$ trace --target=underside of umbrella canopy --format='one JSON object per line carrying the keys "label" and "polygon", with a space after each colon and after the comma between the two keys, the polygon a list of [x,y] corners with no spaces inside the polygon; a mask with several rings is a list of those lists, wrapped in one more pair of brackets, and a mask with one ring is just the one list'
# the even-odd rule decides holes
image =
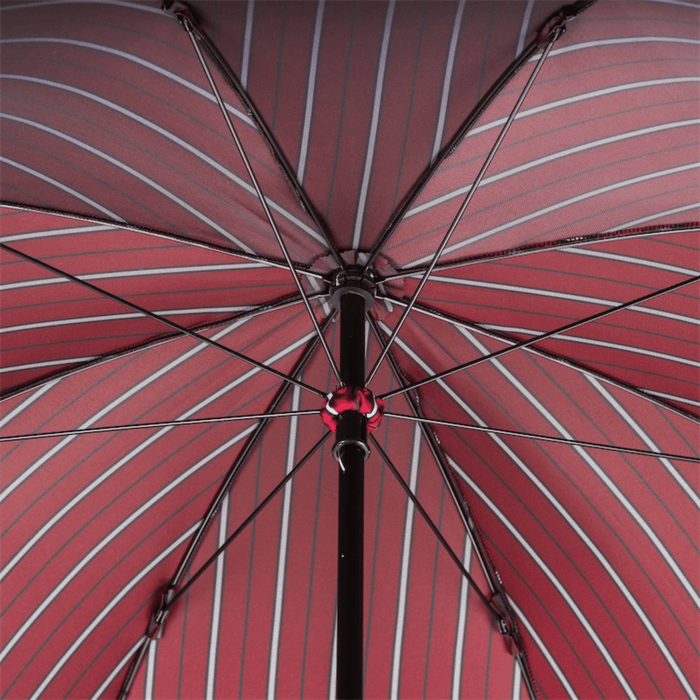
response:
{"label": "underside of umbrella canopy", "polygon": [[[361,689],[366,697],[697,697],[700,693],[700,526],[698,346],[698,85],[698,7],[682,0],[557,3],[537,0],[429,2],[175,2],[8,0],[1,3],[0,237],[2,261],[0,472],[0,681],[4,698],[116,697],[129,686],[129,697],[327,697],[335,695],[338,672],[338,489],[346,464],[320,413],[341,383],[366,385],[387,409],[380,427],[359,441],[370,451],[364,466],[364,556],[360,620]],[[369,300],[352,347],[335,293],[355,273],[350,296]],[[340,346],[367,380],[348,380]]]}

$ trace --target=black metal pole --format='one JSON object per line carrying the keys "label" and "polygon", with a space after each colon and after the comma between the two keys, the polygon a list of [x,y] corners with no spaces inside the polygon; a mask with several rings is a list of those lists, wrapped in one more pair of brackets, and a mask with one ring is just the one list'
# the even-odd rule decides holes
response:
{"label": "black metal pole", "polygon": [[[361,698],[363,691],[363,561],[364,493],[364,462],[367,455],[367,430],[365,417],[356,410],[341,413],[336,433],[336,457],[340,461],[338,527],[338,580],[337,675],[336,696],[341,700]],[[365,298],[348,290],[340,299],[341,345],[340,373],[342,381],[348,386],[363,387],[365,379]]]}

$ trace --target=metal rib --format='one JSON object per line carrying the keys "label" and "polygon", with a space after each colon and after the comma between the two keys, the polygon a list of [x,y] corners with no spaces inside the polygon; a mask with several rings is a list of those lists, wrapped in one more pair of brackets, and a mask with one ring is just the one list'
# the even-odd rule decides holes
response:
{"label": "metal rib", "polygon": [[193,24],[192,17],[188,16],[192,30],[200,40],[205,51],[226,80],[239,96],[249,114],[268,143],[278,164],[282,169],[299,202],[312,219],[339,267],[344,270],[346,265],[338,250],[331,240],[329,234],[299,181],[296,174],[290,165],[284,153],[241,82],[215,44],[200,27]]}
{"label": "metal rib", "polygon": [[515,350],[525,348],[538,342],[561,334],[592,322],[599,320],[612,314],[630,307],[635,306],[683,287],[700,280],[700,275],[692,277],[670,286],[597,313],[590,316],[534,337],[521,341],[492,353],[444,371],[422,380],[413,383],[401,389],[382,395],[382,399],[387,399],[410,390],[415,389],[458,372],[509,353]]}
{"label": "metal rib", "polygon": [[[583,373],[599,379],[611,385],[631,393],[664,409],[697,423],[700,422],[698,417],[658,396],[649,393],[637,387],[592,368],[587,367],[569,358],[531,346],[524,348],[529,352],[566,366]],[[466,328],[496,340],[514,345],[521,341],[512,337],[481,326],[475,323],[462,320],[424,304],[418,303],[413,308],[423,314],[446,322],[454,326]],[[401,301],[395,298],[383,295],[377,295],[377,299],[401,306],[405,306],[407,302]]]}
{"label": "metal rib", "polygon": [[557,30],[549,41],[501,131],[472,185],[459,210],[442,241],[411,299],[369,375],[366,383],[369,384],[379,368],[386,354],[393,343],[401,328],[448,243],[478,187],[510,127],[549,53],[554,43],[560,35],[561,30]]}
{"label": "metal rib", "polygon": [[199,341],[221,350],[234,357],[276,376],[284,381],[296,384],[302,388],[317,395],[325,397],[325,393],[266,365],[242,354],[192,330],[154,313],[129,301],[91,284],[71,274],[54,267],[42,261],[4,244],[0,243],[0,248],[74,282],[99,294],[115,301],[168,326]]}
{"label": "metal rib", "polygon": [[413,493],[408,485],[386,454],[379,443],[372,434],[369,438],[378,451],[382,458],[419,512],[461,572],[481,600],[493,615],[499,614],[494,609],[489,600],[484,594],[466,569],[459,558],[447,542],[442,534]]}
{"label": "metal rib", "polygon": [[304,464],[308,461],[330,436],[331,432],[327,431],[320,439],[255,509],[241,525],[227,539],[174,596],[170,604],[170,608],[184,594],[205,571],[220,555],[230,545],[270,502],[274,497],[296,474]]}
{"label": "metal rib", "polygon": [[322,334],[315,315],[310,305],[308,298],[296,273],[287,248],[282,238],[250,163],[213,78],[200,49],[194,32],[188,18],[183,17],[182,22],[186,30],[224,118],[250,178],[268,221],[280,247],[299,291],[331,367],[339,383],[341,383],[339,371],[325,339]]}
{"label": "metal rib", "polygon": [[[70,366],[13,388],[0,392],[0,402],[22,393],[36,389],[50,382],[62,379],[100,364],[174,340],[181,338],[184,334],[176,332],[163,335],[108,353],[93,358]],[[191,327],[191,330],[200,331],[211,329],[246,318],[250,318],[297,304],[302,301],[297,294],[287,297],[283,297],[273,302],[263,304],[248,310],[213,321],[203,322]],[[309,297],[316,298],[327,295],[318,293]]]}
{"label": "metal rib", "polygon": [[416,422],[477,431],[482,432],[563,444],[645,456],[674,459],[676,460],[700,463],[700,457],[653,451],[629,447],[624,447],[587,441],[567,439],[544,435],[489,427],[485,427],[431,418],[423,418],[389,412],[385,412],[384,416]]}
{"label": "metal rib", "polygon": [[[493,252],[436,265],[435,271],[458,269],[476,264],[544,252],[580,247],[596,243],[606,242],[610,240],[629,239],[651,236],[700,231],[700,225],[692,223],[687,224],[653,227],[625,230],[608,233],[602,233],[543,243],[537,243],[508,250]],[[378,279],[381,283],[417,276],[425,272],[426,267],[418,267],[399,270],[393,274],[387,275]]]}
{"label": "metal rib", "polygon": [[235,416],[223,416],[208,418],[156,422],[118,425],[93,428],[79,429],[6,436],[0,436],[0,442],[7,442],[41,438],[58,437],[120,431],[125,431],[152,428],[186,426],[237,421],[254,420],[283,417],[314,415],[319,415],[319,410],[292,411],[276,413],[266,413]]}
{"label": "metal rib", "polygon": [[[136,225],[126,222],[120,222],[82,214],[64,211],[0,200],[0,206],[25,211],[65,217],[81,221],[107,226],[111,228],[127,230],[155,237],[173,240],[189,246],[197,247],[259,263],[265,266],[288,270],[287,264],[283,261],[240,251],[217,244],[173,233]],[[326,274],[295,265],[295,271],[302,275],[318,279],[325,280]]]}

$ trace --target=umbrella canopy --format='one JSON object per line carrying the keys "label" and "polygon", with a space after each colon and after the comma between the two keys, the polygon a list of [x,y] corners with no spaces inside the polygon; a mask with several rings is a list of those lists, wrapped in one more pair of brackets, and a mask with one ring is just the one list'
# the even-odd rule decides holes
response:
{"label": "umbrella canopy", "polygon": [[[698,426],[698,11],[690,1],[582,2],[563,10],[553,2],[227,2],[157,3],[9,0],[2,5],[2,419],[1,679],[3,698],[116,697],[131,670],[131,697],[327,697],[335,692],[337,497],[340,469],[319,412],[339,382],[340,322],[330,298],[340,271],[367,268],[374,304],[367,314],[367,338],[354,351],[366,361],[369,389],[386,400],[386,416],[371,438],[365,467],[363,685],[367,697],[696,697],[700,694]],[[163,589],[181,591],[205,563],[297,465],[299,471],[172,606],[162,627],[153,623]],[[256,179],[252,181],[224,117],[228,117]],[[486,171],[482,168],[504,128],[509,128]],[[422,504],[408,500],[393,467]],[[441,545],[420,508],[446,539]]]}

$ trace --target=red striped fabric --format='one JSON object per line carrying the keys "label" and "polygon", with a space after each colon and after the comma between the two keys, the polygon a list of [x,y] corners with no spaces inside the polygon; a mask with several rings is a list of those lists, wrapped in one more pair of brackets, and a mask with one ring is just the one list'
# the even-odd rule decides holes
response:
{"label": "red striped fabric", "polygon": [[[374,436],[487,598],[501,583],[525,649],[519,664],[487,611],[373,447],[365,468],[364,696],[369,697],[492,698],[559,697],[696,698],[700,695],[698,418],[698,13],[691,2],[599,1],[574,18],[554,46],[466,213],[368,388],[387,399],[387,414]],[[235,478],[182,581],[183,585],[324,435],[320,409],[338,385],[300,296],[185,30],[158,3],[74,2],[3,2],[2,47],[0,413],[0,686],[4,698],[117,698],[152,613],[227,471],[241,459]],[[330,319],[329,283],[337,261],[372,265],[379,282],[365,354],[370,369],[390,337],[541,53],[541,46],[486,104],[484,98],[559,6],[548,2],[193,2],[191,14],[241,84],[242,96],[202,48],[319,325]],[[130,698],[332,697],[336,675],[337,464],[328,441],[172,608],[161,638],[151,641],[130,690]],[[263,414],[313,411],[273,419],[255,440],[258,418],[174,426],[168,422]],[[474,364],[403,395],[400,388],[466,363]],[[335,317],[324,332],[331,353],[339,359],[340,325]],[[119,297],[200,335],[193,337],[119,302]],[[422,429],[411,419],[415,406],[428,420],[452,422]],[[160,422],[162,426],[89,433],[91,429]],[[288,387],[264,366],[302,381]],[[554,331],[603,312],[612,312],[564,332]],[[544,334],[553,335],[506,353],[506,348]]]}

